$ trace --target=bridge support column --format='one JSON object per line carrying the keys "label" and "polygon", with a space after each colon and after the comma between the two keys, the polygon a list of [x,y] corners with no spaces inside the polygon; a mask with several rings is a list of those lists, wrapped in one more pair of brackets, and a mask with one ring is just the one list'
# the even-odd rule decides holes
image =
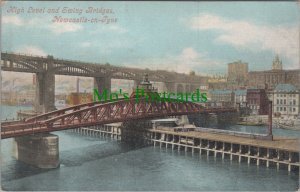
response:
{"label": "bridge support column", "polygon": [[166,89],[167,87],[167,92],[171,92],[175,93],[176,91],[175,83],[165,83]]}
{"label": "bridge support column", "polygon": [[134,146],[147,145],[148,143],[149,137],[147,134],[147,129],[149,129],[153,126],[152,125],[151,121],[147,120],[133,120],[131,121],[127,121],[123,123],[122,122],[121,135],[121,141],[129,144],[133,144]]}
{"label": "bridge support column", "polygon": [[134,82],[133,87],[134,89],[138,86],[141,81],[142,80],[133,80]]}
{"label": "bridge support column", "polygon": [[104,91],[105,88],[108,92],[109,94],[111,90],[111,78],[109,77],[95,77],[94,80],[94,88],[97,89],[100,94]]}
{"label": "bridge support column", "polygon": [[47,62],[47,72],[43,73],[37,73],[36,76],[37,83],[36,86],[36,101],[35,105],[36,111],[41,112],[47,112],[55,110],[55,76],[53,71],[52,70],[53,64],[51,60],[50,59],[48,64]]}
{"label": "bridge support column", "polygon": [[184,84],[177,83],[175,84],[176,88],[176,92],[175,90],[176,93],[181,93],[185,92],[185,88]]}
{"label": "bridge support column", "polygon": [[186,84],[185,87],[185,92],[191,92],[191,85],[190,84]]}
{"label": "bridge support column", "polygon": [[57,135],[51,134],[40,134],[36,135],[31,135],[19,137],[16,137],[14,141],[15,143],[15,155],[16,159],[25,163],[32,165],[36,167],[49,169],[50,168],[55,168],[59,167],[59,139]]}
{"label": "bridge support column", "polygon": [[192,84],[190,84],[190,92],[194,92],[198,89],[200,89],[200,85]]}

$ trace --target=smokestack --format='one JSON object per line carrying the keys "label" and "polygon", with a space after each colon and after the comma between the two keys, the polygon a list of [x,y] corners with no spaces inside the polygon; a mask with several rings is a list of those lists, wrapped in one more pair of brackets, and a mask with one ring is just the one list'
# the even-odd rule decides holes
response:
{"label": "smokestack", "polygon": [[77,78],[76,87],[76,91],[78,95],[79,92],[79,78]]}
{"label": "smokestack", "polygon": [[33,74],[33,85],[36,85],[36,74]]}
{"label": "smokestack", "polygon": [[272,101],[269,101],[268,106],[269,110],[268,108],[268,122],[269,120],[268,124],[269,122],[268,131],[268,137],[272,140],[273,140],[272,127]]}

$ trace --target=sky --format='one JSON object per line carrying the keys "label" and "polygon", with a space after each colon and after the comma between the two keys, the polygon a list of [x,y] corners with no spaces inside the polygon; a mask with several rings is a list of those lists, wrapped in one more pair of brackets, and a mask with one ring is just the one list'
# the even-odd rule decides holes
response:
{"label": "sky", "polygon": [[[5,2],[2,11],[2,51],[13,52],[44,56],[49,55],[60,58],[97,63],[109,63],[113,65],[143,68],[169,70],[184,73],[188,73],[193,70],[198,74],[226,74],[228,63],[238,60],[249,63],[249,70],[266,70],[271,69],[273,59],[277,53],[282,60],[284,69],[299,69],[299,8],[297,2],[178,2],[45,2],[33,1],[19,2]],[[65,18],[103,18],[102,13],[85,13],[87,7],[111,9],[113,13],[106,14],[109,18],[117,18],[117,21],[109,24],[97,23],[56,23],[52,21],[55,15]],[[64,7],[72,9],[83,9],[83,13],[60,13]],[[45,13],[28,13],[29,8],[45,8]],[[24,8],[24,13],[10,12],[11,6],[20,9]],[[56,9],[60,8],[59,13],[47,13],[48,9]]]}

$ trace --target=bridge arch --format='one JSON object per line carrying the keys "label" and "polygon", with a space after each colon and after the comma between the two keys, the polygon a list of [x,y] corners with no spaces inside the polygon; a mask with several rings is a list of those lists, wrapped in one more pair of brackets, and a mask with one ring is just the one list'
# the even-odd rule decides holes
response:
{"label": "bridge arch", "polygon": [[176,88],[177,92],[177,93],[182,92],[186,91],[185,90],[183,85],[181,84],[177,84],[177,90]]}
{"label": "bridge arch", "polygon": [[87,75],[88,74],[94,73],[94,71],[83,66],[77,66],[67,65],[64,65],[60,66],[54,67],[54,71],[55,73],[64,72],[73,72],[79,74],[77,73],[81,74],[80,73]]}
{"label": "bridge arch", "polygon": [[191,84],[186,84],[185,87],[185,91],[187,92],[191,92],[190,85]]}
{"label": "bridge arch", "polygon": [[191,89],[190,87],[191,90],[189,91],[193,92],[197,90],[195,89],[200,89],[198,88],[200,87],[195,84],[192,84],[190,85]]}
{"label": "bridge arch", "polygon": [[137,74],[135,73],[125,71],[121,71],[121,70],[119,71],[115,71],[110,74],[111,77],[117,79],[129,79],[133,80],[137,79]]}
{"label": "bridge arch", "polygon": [[32,72],[36,72],[39,71],[39,68],[35,65],[36,63],[32,61],[33,62],[30,62],[22,60],[11,60],[13,61],[8,60],[4,60],[3,63],[3,67],[6,67],[11,68],[9,67],[17,68],[30,71]]}

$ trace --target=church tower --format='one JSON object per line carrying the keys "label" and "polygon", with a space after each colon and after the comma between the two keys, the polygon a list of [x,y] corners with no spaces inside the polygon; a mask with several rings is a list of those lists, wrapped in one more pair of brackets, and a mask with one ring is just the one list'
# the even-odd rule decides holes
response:
{"label": "church tower", "polygon": [[278,53],[275,57],[274,61],[273,59],[272,70],[282,70],[282,62],[279,58]]}

